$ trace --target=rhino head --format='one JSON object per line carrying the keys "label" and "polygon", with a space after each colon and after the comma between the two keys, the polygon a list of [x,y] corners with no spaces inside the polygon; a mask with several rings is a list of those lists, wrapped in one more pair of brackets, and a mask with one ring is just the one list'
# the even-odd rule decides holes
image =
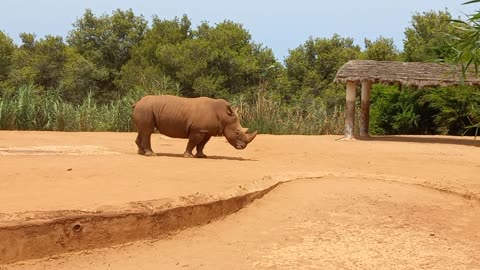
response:
{"label": "rhino head", "polygon": [[225,133],[224,134],[227,140],[231,145],[237,149],[241,150],[246,148],[249,143],[256,137],[257,133],[258,132],[249,133],[244,131],[244,129],[240,127],[239,129],[231,130],[229,130],[225,129]]}
{"label": "rhino head", "polygon": [[241,127],[240,122],[236,113],[228,106],[227,113],[231,120],[227,122],[229,123],[224,127],[224,131],[223,133],[227,140],[231,145],[237,149],[241,150],[246,148],[249,143],[256,137],[257,133],[256,131],[252,133],[248,133],[248,128]]}

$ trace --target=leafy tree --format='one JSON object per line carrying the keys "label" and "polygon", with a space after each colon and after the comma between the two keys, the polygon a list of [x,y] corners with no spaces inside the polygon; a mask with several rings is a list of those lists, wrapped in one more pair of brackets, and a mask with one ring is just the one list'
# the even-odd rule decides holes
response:
{"label": "leafy tree", "polygon": [[0,31],[0,88],[0,93],[6,90],[3,90],[8,87],[7,80],[12,69],[14,57],[15,47],[13,40],[2,31]]}
{"label": "leafy tree", "polygon": [[13,58],[13,67],[10,73],[9,80],[9,84],[15,87],[19,87],[23,85],[33,84],[36,76],[38,72],[35,70],[34,63],[34,51],[35,41],[36,35],[29,33],[21,33],[20,36],[22,43],[17,50],[14,51]]}
{"label": "leafy tree", "polygon": [[144,82],[161,79],[164,75],[169,80],[179,83],[182,96],[202,96],[223,97],[246,92],[259,84],[261,72],[271,65],[277,63],[271,50],[251,41],[251,35],[239,24],[227,20],[212,27],[205,21],[194,30],[190,29],[191,22],[185,15],[181,20],[176,18],[172,21],[162,21],[154,18],[153,27],[146,35],[144,40],[134,50],[134,57],[124,68],[122,72],[123,76],[122,85],[126,88],[138,87],[143,85],[148,87],[155,86]]}
{"label": "leafy tree", "polygon": [[19,35],[22,41],[22,43],[21,48],[27,50],[33,50],[35,45],[36,39],[36,35],[33,33],[26,33],[24,32]]}
{"label": "leafy tree", "polygon": [[42,87],[46,89],[58,88],[60,86],[66,59],[66,46],[60,36],[53,36],[47,35],[44,39],[36,40],[35,34],[23,33],[20,36],[22,40],[22,44],[18,49],[14,51],[13,58],[13,68],[9,77],[9,84],[19,87],[25,84],[34,84]]}
{"label": "leafy tree", "polygon": [[15,48],[15,46],[12,39],[4,33],[5,32],[0,31],[0,55],[2,56],[0,59],[0,80],[4,80],[6,78],[10,71],[12,66],[13,59],[13,55]]}
{"label": "leafy tree", "polygon": [[406,28],[405,33],[403,59],[404,61],[411,62],[417,61],[419,62],[448,58],[453,52],[444,48],[449,44],[445,34],[452,35],[459,31],[449,22],[452,20],[451,14],[446,10],[444,11],[432,11],[420,13],[415,13],[412,17],[411,26]]}
{"label": "leafy tree", "polygon": [[332,38],[311,38],[302,45],[295,49],[291,50],[289,55],[285,60],[288,77],[291,83],[293,90],[298,93],[305,92],[317,96],[321,94],[323,90],[330,86],[339,68],[348,61],[359,57],[360,51],[360,47],[354,44],[352,38],[343,38],[335,34]]}
{"label": "leafy tree", "polygon": [[[66,53],[67,57],[64,74],[62,80],[62,87],[61,89],[63,98],[68,101],[78,104],[90,93],[101,93],[103,89],[101,87],[104,83],[110,79],[110,73],[107,68],[98,66],[71,48],[68,48]],[[105,97],[105,95],[98,95],[101,97]]]}
{"label": "leafy tree", "polygon": [[364,41],[365,45],[365,50],[362,54],[362,58],[366,60],[389,61],[393,61],[398,59],[399,53],[398,49],[396,47],[392,38],[386,38],[381,36],[374,41],[369,40],[366,37]]}
{"label": "leafy tree", "polygon": [[[93,14],[91,10],[87,9],[82,17],[73,24],[74,28],[69,34],[67,41],[70,46],[86,60],[86,63],[93,65],[92,70],[96,70],[95,75],[90,78],[90,83],[95,85],[93,88],[103,92],[95,94],[103,100],[106,100],[113,96],[117,96],[120,94],[115,83],[120,79],[120,71],[123,65],[127,63],[131,58],[132,48],[143,39],[148,24],[142,16],[135,16],[132,10],[123,11],[118,9],[110,16],[104,15],[97,17]],[[69,71],[72,76],[76,77],[80,80],[84,73],[77,74],[73,71]],[[77,79],[72,79],[72,83]]]}
{"label": "leafy tree", "polygon": [[122,68],[120,81],[118,81],[118,85],[123,91],[127,91],[136,87],[140,87],[148,92],[152,93],[160,89],[165,90],[171,87],[179,88],[173,80],[176,71],[174,66],[169,66],[164,63],[162,59],[157,56],[157,52],[161,52],[167,46],[175,46],[179,45],[186,40],[192,38],[191,22],[185,14],[181,19],[176,17],[172,20],[160,20],[157,16],[153,17],[152,27],[146,31],[144,38],[141,42],[132,48],[132,58]]}
{"label": "leafy tree", "polygon": [[[229,21],[225,21],[212,27],[204,23],[198,27],[194,34],[197,38],[191,42],[187,42],[186,53],[187,58],[183,59],[190,62],[188,66],[195,66],[195,56],[199,56],[200,62],[199,69],[185,69],[192,72],[185,72],[182,70],[178,73],[179,79],[187,84],[185,79],[190,78],[191,85],[194,95],[202,95],[215,96],[215,93],[222,93],[218,96],[226,96],[247,91],[248,88],[255,87],[259,84],[261,73],[276,62],[272,51],[252,42],[250,34],[239,24]],[[203,50],[201,51],[194,47],[198,42]]]}
{"label": "leafy tree", "polygon": [[66,47],[61,36],[51,36],[49,35],[35,43],[34,52],[34,64],[36,72],[35,83],[46,88],[57,88],[60,86],[65,64],[67,59],[66,51]]}

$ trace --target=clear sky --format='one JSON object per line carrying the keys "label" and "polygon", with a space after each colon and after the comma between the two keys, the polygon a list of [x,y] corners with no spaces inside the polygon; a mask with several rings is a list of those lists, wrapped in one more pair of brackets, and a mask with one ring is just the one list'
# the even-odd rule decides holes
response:
{"label": "clear sky", "polygon": [[288,50],[293,49],[304,43],[310,37],[330,37],[335,33],[345,37],[354,38],[356,44],[363,46],[364,37],[374,40],[380,35],[394,39],[397,48],[402,49],[405,28],[409,25],[413,12],[435,11],[447,9],[456,18],[480,9],[480,5],[461,5],[465,0],[403,0],[399,1],[383,0],[332,0],[328,1],[314,0],[238,0],[234,1],[220,0],[171,0],[167,1],[155,0],[1,0],[0,4],[0,29],[7,33],[16,43],[20,42],[18,35],[22,32],[35,33],[39,39],[48,34],[66,36],[72,28],[72,23],[84,13],[85,9],[90,8],[96,15],[109,14],[116,9],[132,9],[136,15],[142,15],[150,22],[153,14],[163,19],[172,19],[186,14],[191,20],[194,28],[203,20],[213,24],[227,19],[242,24],[250,33],[254,41],[272,49],[280,62],[288,55]]}

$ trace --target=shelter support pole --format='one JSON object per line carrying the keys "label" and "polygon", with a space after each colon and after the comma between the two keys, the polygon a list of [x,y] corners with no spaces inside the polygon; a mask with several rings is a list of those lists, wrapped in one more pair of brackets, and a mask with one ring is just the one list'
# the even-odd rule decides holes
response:
{"label": "shelter support pole", "polygon": [[356,87],[356,83],[352,81],[347,81],[346,92],[346,101],[345,122],[345,127],[344,132],[346,141],[347,140],[351,140],[353,139],[353,135],[355,116],[355,107]]}
{"label": "shelter support pole", "polygon": [[364,81],[363,83],[362,81],[361,96],[361,106],[360,127],[360,137],[369,137],[369,122],[370,104],[370,100],[371,82],[369,81]]}

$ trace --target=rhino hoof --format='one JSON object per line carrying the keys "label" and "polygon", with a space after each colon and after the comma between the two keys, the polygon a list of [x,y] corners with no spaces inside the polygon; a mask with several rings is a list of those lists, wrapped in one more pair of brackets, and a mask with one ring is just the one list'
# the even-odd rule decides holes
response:
{"label": "rhino hoof", "polygon": [[187,153],[187,152],[182,155],[186,158],[192,158],[195,156],[193,154],[189,153]]}
{"label": "rhino hoof", "polygon": [[200,154],[198,153],[194,156],[197,158],[206,158],[208,157],[204,154],[202,153]]}
{"label": "rhino hoof", "polygon": [[147,156],[154,156],[155,154],[151,151],[146,151],[144,155]]}

